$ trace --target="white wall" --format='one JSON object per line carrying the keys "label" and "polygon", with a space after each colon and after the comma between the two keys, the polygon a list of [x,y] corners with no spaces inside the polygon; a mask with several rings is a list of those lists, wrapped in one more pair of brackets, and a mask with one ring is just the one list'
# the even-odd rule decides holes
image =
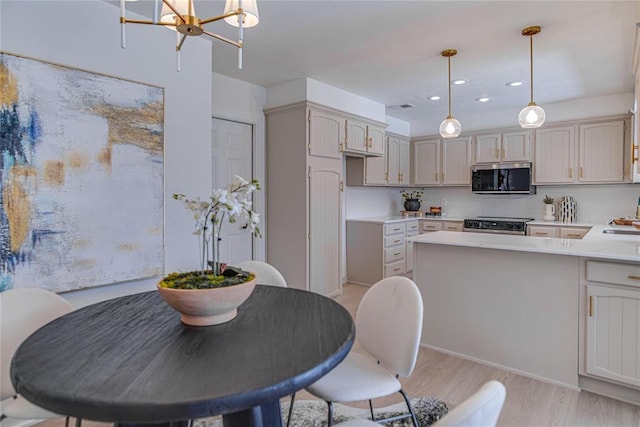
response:
{"label": "white wall", "polygon": [[[543,199],[546,194],[558,200],[563,196],[572,196],[577,203],[577,222],[589,224],[603,224],[613,217],[635,216],[636,207],[640,196],[640,184],[617,184],[610,185],[538,186],[536,195],[478,195],[471,193],[470,188],[458,187],[425,188],[422,206],[422,210],[431,206],[442,206],[444,216],[460,219],[478,216],[530,217],[542,221],[543,211]],[[372,217],[399,214],[403,202],[399,188],[380,188],[346,187],[346,218]]]}
{"label": "white wall", "polygon": [[263,238],[254,238],[254,259],[265,260],[265,241],[268,237],[268,230],[266,229],[265,202],[266,187],[265,176],[265,120],[263,109],[266,102],[266,89],[262,87],[251,84],[216,73],[212,73],[212,116],[218,118],[241,122],[253,125],[254,146],[253,155],[253,161],[254,177],[260,181],[262,190],[255,193],[254,204],[254,210],[262,214],[260,227]]}
{"label": "white wall", "polygon": [[[127,50],[120,49],[119,7],[99,1],[21,1],[1,0],[0,5],[0,49],[7,52],[53,62],[63,65],[160,86],[165,88],[165,165],[164,181],[165,203],[165,271],[192,269],[197,266],[197,242],[192,234],[193,222],[183,206],[171,198],[172,193],[179,192],[194,196],[207,196],[211,187],[211,149],[210,136],[212,108],[211,97],[211,44],[203,38],[189,38],[183,47],[181,72],[176,72],[175,55],[175,33],[162,28],[131,24],[127,25]],[[154,288],[158,278],[140,280],[67,293],[63,294],[77,307],[108,298]]]}

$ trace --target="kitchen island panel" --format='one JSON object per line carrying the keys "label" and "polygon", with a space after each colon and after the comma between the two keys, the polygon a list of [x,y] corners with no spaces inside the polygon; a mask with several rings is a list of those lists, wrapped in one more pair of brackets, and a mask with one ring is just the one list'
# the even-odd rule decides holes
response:
{"label": "kitchen island panel", "polygon": [[425,308],[422,343],[426,347],[500,367],[557,384],[578,389],[578,308],[579,257],[523,252],[496,249],[420,243],[414,245],[415,256],[414,279],[421,291]]}

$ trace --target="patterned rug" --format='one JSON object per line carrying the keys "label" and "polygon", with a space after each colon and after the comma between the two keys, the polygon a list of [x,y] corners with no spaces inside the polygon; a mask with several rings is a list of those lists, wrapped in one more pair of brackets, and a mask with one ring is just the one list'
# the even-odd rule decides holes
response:
{"label": "patterned rug", "polygon": [[[317,400],[295,401],[290,427],[327,427],[327,403]],[[410,399],[420,427],[430,426],[448,412],[448,406],[440,400],[428,397]],[[334,424],[354,418],[369,418],[369,409],[356,408],[341,404],[334,404]],[[375,418],[385,418],[406,413],[406,406],[403,402],[394,405],[378,409],[374,407]],[[222,427],[222,422],[219,416],[194,421],[193,427]],[[407,427],[412,426],[411,418],[408,418],[382,424],[391,427]],[[282,402],[283,425],[286,425],[289,407],[289,402]]]}

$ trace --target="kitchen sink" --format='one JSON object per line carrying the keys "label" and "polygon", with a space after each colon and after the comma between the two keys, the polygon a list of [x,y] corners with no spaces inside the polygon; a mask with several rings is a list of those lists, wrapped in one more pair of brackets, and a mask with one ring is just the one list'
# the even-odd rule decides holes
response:
{"label": "kitchen sink", "polygon": [[606,234],[611,234],[630,235],[635,235],[640,236],[640,230],[619,229],[604,229],[602,232]]}

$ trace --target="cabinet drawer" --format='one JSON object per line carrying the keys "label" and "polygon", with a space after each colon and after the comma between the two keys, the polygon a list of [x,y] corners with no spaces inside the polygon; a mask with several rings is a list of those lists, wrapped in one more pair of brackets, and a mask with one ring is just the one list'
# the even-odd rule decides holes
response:
{"label": "cabinet drawer", "polygon": [[385,257],[384,262],[389,263],[394,262],[400,260],[404,260],[406,254],[406,250],[405,246],[400,246],[396,247],[385,249]]}
{"label": "cabinet drawer", "polygon": [[587,261],[586,276],[587,280],[591,282],[596,282],[616,284],[629,286],[640,287],[640,266],[636,265],[616,263],[595,261]]}
{"label": "cabinet drawer", "polygon": [[460,233],[463,229],[463,223],[461,222],[451,222],[445,221],[443,224],[443,228],[441,228],[445,231],[460,231]]}
{"label": "cabinet drawer", "polygon": [[406,268],[404,259],[399,261],[385,265],[384,270],[384,277],[388,277],[392,276],[401,275],[406,273]]}
{"label": "cabinet drawer", "polygon": [[442,231],[442,226],[443,226],[442,222],[438,221],[422,221],[422,229],[421,227],[422,232]]}
{"label": "cabinet drawer", "polygon": [[384,237],[384,244],[385,248],[389,248],[395,246],[403,245],[405,241],[404,236],[402,235],[390,235],[392,236],[388,236]]}
{"label": "cabinet drawer", "polygon": [[412,222],[407,222],[405,223],[406,227],[406,231],[409,235],[409,233],[414,231],[417,232],[419,231],[419,222],[417,221],[410,221]]}
{"label": "cabinet drawer", "polygon": [[531,236],[540,237],[556,237],[556,227],[531,226],[527,226],[527,235]]}
{"label": "cabinet drawer", "polygon": [[587,234],[590,229],[586,228],[568,227],[560,227],[559,232],[559,236],[557,236],[561,238],[576,239],[581,239]]}
{"label": "cabinet drawer", "polygon": [[401,222],[394,222],[396,223],[385,224],[384,227],[384,234],[385,236],[395,234],[400,234],[398,233],[404,234],[406,230],[406,226],[405,223]]}

